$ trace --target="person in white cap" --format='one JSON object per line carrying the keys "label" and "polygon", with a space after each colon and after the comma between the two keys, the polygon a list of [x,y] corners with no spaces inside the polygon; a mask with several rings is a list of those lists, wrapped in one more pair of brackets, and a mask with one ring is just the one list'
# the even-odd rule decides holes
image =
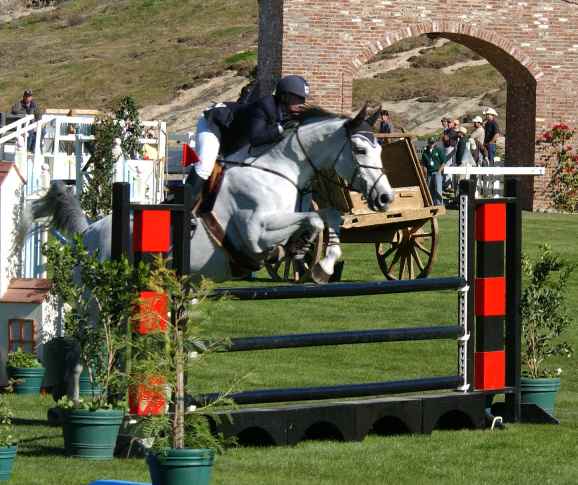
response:
{"label": "person in white cap", "polygon": [[490,165],[492,166],[494,163],[494,159],[496,152],[496,141],[500,134],[500,129],[496,119],[498,115],[496,111],[492,108],[488,108],[485,112],[486,118],[486,123],[484,129],[485,133],[484,140],[484,147],[487,153],[487,157]]}
{"label": "person in white cap", "polygon": [[485,131],[483,125],[483,121],[482,117],[478,115],[472,119],[474,128],[470,136],[471,141],[474,146],[472,149],[472,154],[476,162],[479,162],[482,156],[484,149],[484,145]]}
{"label": "person in white cap", "polygon": [[467,129],[462,126],[457,128],[456,152],[455,159],[455,165],[460,166],[464,157],[466,149],[467,138],[466,137],[467,133]]}

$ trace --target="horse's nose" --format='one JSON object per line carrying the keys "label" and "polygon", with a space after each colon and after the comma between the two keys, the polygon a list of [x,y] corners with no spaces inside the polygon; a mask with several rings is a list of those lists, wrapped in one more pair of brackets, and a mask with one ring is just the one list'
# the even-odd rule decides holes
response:
{"label": "horse's nose", "polygon": [[392,202],[392,199],[390,194],[388,193],[384,193],[379,196],[379,201],[381,205],[386,206]]}
{"label": "horse's nose", "polygon": [[385,210],[393,200],[392,195],[386,192],[380,194],[375,198],[374,203],[377,209],[381,210]]}

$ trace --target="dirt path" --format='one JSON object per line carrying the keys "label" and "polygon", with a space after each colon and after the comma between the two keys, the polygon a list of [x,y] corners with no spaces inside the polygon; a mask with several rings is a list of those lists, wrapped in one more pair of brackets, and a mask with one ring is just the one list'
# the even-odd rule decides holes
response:
{"label": "dirt path", "polygon": [[227,72],[225,75],[213,78],[200,85],[182,92],[168,104],[148,106],[140,110],[140,114],[143,119],[165,119],[169,131],[178,132],[194,131],[197,119],[203,110],[207,109],[214,102],[230,101],[237,99],[242,88],[249,82],[245,77],[239,76],[232,72]]}
{"label": "dirt path", "polygon": [[[197,119],[201,112],[214,102],[229,101],[237,98],[242,88],[249,80],[232,72],[227,72],[225,75],[213,78],[202,84],[191,89],[180,92],[178,96],[168,104],[147,106],[140,111],[142,119],[163,119],[167,121],[169,131],[176,132],[194,131]],[[406,129],[421,135],[430,133],[439,129],[441,117],[457,117],[480,110],[479,103],[486,93],[474,98],[455,97],[439,102],[421,102],[417,98],[393,102],[387,100],[386,105],[393,113],[404,113],[407,120]],[[439,47],[449,41],[439,38],[432,47],[421,47],[397,54],[391,59],[387,59],[363,66],[358,74],[358,78],[370,78],[390,70],[410,67],[409,59],[415,56],[419,56],[422,51]],[[487,60],[473,60],[457,63],[442,69],[443,73],[452,73],[464,67],[485,65]]]}
{"label": "dirt path", "polygon": [[382,74],[392,70],[410,68],[411,66],[409,59],[420,55],[422,51],[440,47],[449,41],[445,39],[437,39],[433,45],[425,47],[423,46],[396,54],[395,53],[393,58],[366,64],[360,68],[356,76],[357,79],[363,79],[372,78],[379,74]]}

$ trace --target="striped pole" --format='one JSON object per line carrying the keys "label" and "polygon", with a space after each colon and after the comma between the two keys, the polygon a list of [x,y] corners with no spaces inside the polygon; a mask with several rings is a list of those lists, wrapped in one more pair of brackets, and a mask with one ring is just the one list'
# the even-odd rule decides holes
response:
{"label": "striped pole", "polygon": [[496,390],[505,388],[505,366],[506,356],[504,346],[504,322],[506,311],[506,280],[504,272],[506,229],[506,202],[498,200],[484,200],[477,203],[475,218],[476,260],[475,295],[476,335],[475,370],[475,389],[480,390]]}

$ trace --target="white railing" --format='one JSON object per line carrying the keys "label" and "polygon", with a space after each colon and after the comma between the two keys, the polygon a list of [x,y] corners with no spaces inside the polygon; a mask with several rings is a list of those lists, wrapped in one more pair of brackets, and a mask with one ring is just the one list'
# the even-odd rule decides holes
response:
{"label": "white railing", "polygon": [[28,140],[28,134],[36,129],[36,124],[32,122],[34,121],[34,115],[25,115],[4,126],[0,127],[0,160],[5,161],[16,161],[16,152],[20,149],[27,146]]}
{"label": "white railing", "polygon": [[[0,155],[6,146],[10,145],[13,160],[26,181],[24,188],[25,198],[29,201],[40,196],[49,187],[51,180],[65,180],[75,183],[78,193],[82,192],[91,172],[89,144],[94,142],[93,128],[95,121],[95,116],[67,116],[55,114],[44,114],[40,120],[34,121],[34,115],[28,115],[0,128]],[[131,187],[131,200],[136,203],[157,204],[163,200],[167,143],[166,123],[161,121],[143,121],[146,136],[140,140],[145,153],[142,160],[125,160],[121,155],[115,165],[114,181],[129,182]],[[41,253],[41,246],[48,236],[45,227],[36,224],[24,243],[22,254],[21,277],[32,278],[45,277],[44,262]],[[34,132],[36,136],[32,153],[28,153],[28,138]]]}
{"label": "white railing", "polygon": [[[89,143],[94,142],[93,128],[95,116],[68,116],[46,114],[34,126],[37,135],[33,155],[25,157],[26,167],[21,170],[27,177],[27,197],[34,197],[39,191],[48,187],[51,180],[67,180],[75,183],[80,194],[91,172]],[[125,181],[135,185],[133,202],[142,203],[160,203],[164,195],[163,191],[166,156],[166,123],[161,121],[144,121],[143,126],[150,135],[140,140],[147,153],[154,155],[142,159],[125,161],[121,157],[117,163],[115,181]],[[123,168],[119,169],[120,164]]]}
{"label": "white railing", "polygon": [[15,121],[4,126],[0,127],[0,145],[4,144],[13,140],[15,140],[19,137],[25,134],[29,131],[29,126],[34,119],[34,115],[25,115]]}
{"label": "white railing", "polygon": [[504,180],[504,176],[541,176],[545,175],[545,168],[533,166],[498,166],[448,166],[444,167],[444,174],[460,176],[468,179],[472,176],[477,176],[476,187],[476,197],[501,197],[503,194]]}

